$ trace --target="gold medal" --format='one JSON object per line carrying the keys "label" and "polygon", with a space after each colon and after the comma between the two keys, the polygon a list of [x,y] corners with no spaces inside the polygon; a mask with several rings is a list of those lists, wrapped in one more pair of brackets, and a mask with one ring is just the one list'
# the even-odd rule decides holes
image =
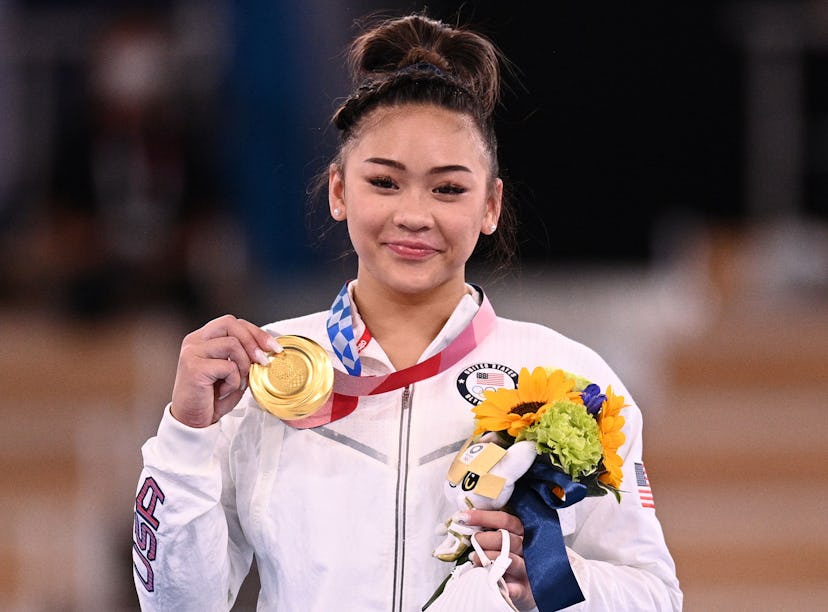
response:
{"label": "gold medal", "polygon": [[332,363],[328,354],[319,344],[305,337],[292,335],[278,337],[277,341],[285,349],[281,352],[269,354],[270,363],[266,367],[256,363],[251,364],[249,375],[249,382],[252,394],[261,407],[281,419],[286,420],[301,419],[312,414],[325,404],[332,392],[334,375]]}

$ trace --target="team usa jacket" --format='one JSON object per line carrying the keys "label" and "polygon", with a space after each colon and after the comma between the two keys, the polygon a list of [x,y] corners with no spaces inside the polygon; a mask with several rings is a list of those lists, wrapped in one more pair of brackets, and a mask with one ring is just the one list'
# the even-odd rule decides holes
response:
{"label": "team usa jacket", "polygon": [[[175,420],[166,407],[157,432],[142,448],[144,467],[137,486],[133,553],[135,586],[143,610],[209,611],[231,609],[254,555],[261,582],[258,610],[321,612],[336,610],[360,612],[419,611],[454,565],[431,556],[442,537],[436,530],[456,509],[442,492],[449,465],[474,428],[471,408],[482,400],[484,387],[514,387],[521,367],[549,366],[576,373],[625,397],[625,444],[618,450],[624,461],[621,503],[612,495],[589,497],[559,512],[568,558],[586,600],[570,610],[631,611],[681,610],[682,594],[655,509],[642,460],[642,415],[626,388],[602,358],[592,350],[548,328],[497,317],[492,331],[452,367],[404,388],[360,398],[356,409],[345,417],[317,427],[298,429],[261,409],[248,390],[236,408],[217,423],[202,429],[190,428]],[[294,334],[309,337],[330,350],[326,311],[265,326],[274,335]],[[443,350],[469,323],[479,309],[480,294],[465,296],[423,358]],[[384,375],[394,370],[378,343],[371,340],[361,351],[362,376]],[[364,327],[354,312],[354,330],[359,338]]]}

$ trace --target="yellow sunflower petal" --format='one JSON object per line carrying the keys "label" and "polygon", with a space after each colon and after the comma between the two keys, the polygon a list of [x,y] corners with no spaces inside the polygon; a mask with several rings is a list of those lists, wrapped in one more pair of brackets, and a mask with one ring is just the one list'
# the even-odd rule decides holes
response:
{"label": "yellow sunflower petal", "polygon": [[625,406],[624,397],[613,393],[611,386],[608,386],[605,393],[607,399],[602,404],[598,422],[601,442],[604,450],[603,455],[603,464],[607,471],[599,476],[599,481],[615,488],[619,488],[623,479],[623,458],[616,452],[626,441],[626,435],[621,430],[625,423],[625,417],[620,415],[621,409]]}
{"label": "yellow sunflower petal", "polygon": [[611,385],[609,385],[606,390],[605,394],[607,398],[603,403],[601,411],[602,414],[608,416],[619,416],[620,410],[626,405],[624,402],[624,397],[619,395],[615,395],[612,389]]}
{"label": "yellow sunflower petal", "polygon": [[521,403],[529,403],[543,401],[545,387],[547,378],[545,370],[541,367],[535,368],[531,373],[526,368],[522,368],[519,375],[518,390]]}
{"label": "yellow sunflower petal", "polygon": [[484,418],[477,421],[477,426],[475,430],[475,434],[481,433],[487,431],[500,431],[505,430],[511,426],[511,421],[503,418]]}
{"label": "yellow sunflower petal", "polygon": [[499,407],[505,412],[507,412],[516,405],[520,403],[520,398],[516,389],[498,389],[494,391],[488,390],[484,392],[485,399],[483,403],[493,404]]}
{"label": "yellow sunflower petal", "polygon": [[549,374],[544,392],[547,402],[550,402],[561,399],[568,399],[576,401],[578,403],[582,403],[580,393],[571,391],[575,385],[575,381],[567,376],[563,370],[558,369]]}
{"label": "yellow sunflower petal", "polygon": [[472,409],[472,411],[478,418],[487,417],[496,417],[501,416],[501,417],[509,413],[501,409],[496,406],[488,404],[481,404]]}
{"label": "yellow sunflower petal", "polygon": [[616,450],[622,446],[625,441],[625,436],[623,432],[617,431],[606,433],[607,434],[601,434],[601,442],[604,448],[607,449]]}
{"label": "yellow sunflower petal", "polygon": [[608,467],[608,471],[599,476],[599,481],[616,489],[620,488],[623,478],[623,473],[620,467],[613,465]]}
{"label": "yellow sunflower petal", "polygon": [[506,432],[513,437],[517,437],[523,429],[524,429],[534,422],[531,418],[534,415],[528,414],[514,420]]}

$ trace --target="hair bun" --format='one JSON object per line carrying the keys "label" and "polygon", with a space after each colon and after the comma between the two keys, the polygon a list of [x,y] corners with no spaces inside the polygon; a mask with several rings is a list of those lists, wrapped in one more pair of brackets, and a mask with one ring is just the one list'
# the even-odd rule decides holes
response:
{"label": "hair bun", "polygon": [[451,66],[440,54],[428,49],[418,47],[410,50],[397,67],[399,70],[407,68],[410,66],[422,65],[420,66],[430,65],[435,67],[446,74],[451,74]]}
{"label": "hair bun", "polygon": [[368,80],[375,81],[393,77],[394,73],[417,64],[431,64],[450,77],[451,82],[471,94],[477,102],[481,117],[491,117],[500,95],[500,67],[503,56],[492,42],[481,34],[459,27],[454,27],[417,13],[400,18],[386,20],[374,25],[355,38],[349,50],[348,65],[355,91]]}

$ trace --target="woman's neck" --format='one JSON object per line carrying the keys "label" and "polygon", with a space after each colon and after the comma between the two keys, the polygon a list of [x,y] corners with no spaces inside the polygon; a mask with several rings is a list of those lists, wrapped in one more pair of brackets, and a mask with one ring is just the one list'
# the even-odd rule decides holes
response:
{"label": "woman's neck", "polygon": [[381,286],[376,286],[370,281],[360,280],[354,290],[354,297],[359,314],[370,331],[372,336],[380,345],[396,369],[402,369],[414,365],[445,324],[461,299],[466,290],[465,284],[439,288],[427,295],[400,294]]}

